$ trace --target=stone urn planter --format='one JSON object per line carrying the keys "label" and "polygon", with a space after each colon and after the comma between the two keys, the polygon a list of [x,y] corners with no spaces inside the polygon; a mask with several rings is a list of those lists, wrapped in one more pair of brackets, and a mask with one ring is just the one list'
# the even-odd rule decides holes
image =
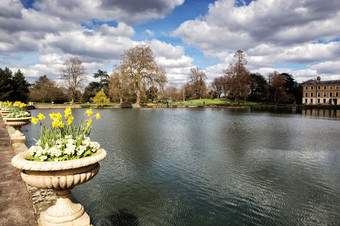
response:
{"label": "stone urn planter", "polygon": [[20,130],[21,127],[26,125],[30,123],[31,121],[31,117],[19,118],[6,118],[5,116],[4,120],[6,125],[11,126],[13,126],[15,129],[15,133],[11,134],[10,136],[12,141],[15,142],[21,142],[25,143],[26,142],[26,138],[25,136]]}
{"label": "stone urn planter", "polygon": [[1,110],[1,114],[3,118],[7,116],[10,112],[5,110]]}
{"label": "stone urn planter", "polygon": [[86,182],[90,180],[98,173],[100,166],[98,162],[104,159],[108,153],[103,149],[98,149],[95,155],[79,159],[54,162],[43,162],[29,161],[30,155],[28,151],[20,153],[12,159],[12,165],[17,168],[21,169],[21,176],[26,183],[35,187],[47,189],[47,188],[56,190],[57,194],[57,200],[55,205],[51,207],[41,214],[40,221],[41,225],[90,225],[90,219],[88,215],[81,204],[73,203],[70,199],[71,189],[76,186]]}

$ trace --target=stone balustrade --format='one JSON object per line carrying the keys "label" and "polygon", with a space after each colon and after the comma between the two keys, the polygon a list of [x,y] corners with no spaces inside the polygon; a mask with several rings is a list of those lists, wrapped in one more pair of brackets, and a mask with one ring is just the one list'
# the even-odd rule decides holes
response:
{"label": "stone balustrade", "polygon": [[[57,198],[55,190],[49,189],[40,189],[26,184],[27,189],[33,204],[34,213],[37,220],[39,223],[40,214],[45,211],[51,206],[55,204]],[[28,150],[28,148],[25,143],[19,142],[14,141],[16,142],[11,141],[12,146],[16,154]],[[8,130],[9,135],[12,135],[16,130],[11,126],[6,126],[7,132]]]}

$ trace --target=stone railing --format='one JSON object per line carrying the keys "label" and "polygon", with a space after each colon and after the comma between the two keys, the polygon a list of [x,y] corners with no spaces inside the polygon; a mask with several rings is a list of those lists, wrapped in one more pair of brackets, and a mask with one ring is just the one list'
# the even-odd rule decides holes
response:
{"label": "stone railing", "polygon": [[[50,189],[40,189],[26,184],[27,189],[33,204],[34,213],[37,220],[39,223],[40,214],[45,211],[51,206],[55,204],[57,198],[56,193],[54,190]],[[28,149],[25,143],[15,141],[14,143],[11,139],[11,143],[16,155],[17,154],[25,151],[28,150]],[[15,133],[15,129],[11,126],[6,126],[7,132],[8,130],[9,135],[11,135]]]}

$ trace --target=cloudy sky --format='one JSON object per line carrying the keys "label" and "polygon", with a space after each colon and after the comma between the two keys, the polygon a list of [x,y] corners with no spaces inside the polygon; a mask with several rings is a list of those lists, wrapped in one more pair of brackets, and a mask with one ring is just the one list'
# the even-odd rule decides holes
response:
{"label": "cloudy sky", "polygon": [[7,67],[14,71],[21,69],[29,82],[34,82],[38,77],[46,74],[49,78],[58,80],[64,61],[75,55],[82,60],[90,77],[99,69],[111,72],[119,62],[122,53],[133,46],[143,43],[150,46],[154,52],[158,64],[166,69],[169,82],[184,83],[191,67],[199,66],[207,75],[209,80],[222,75],[222,71],[233,61],[233,53],[238,50],[242,50],[246,53],[247,67],[251,72],[258,72],[265,76],[274,71],[291,73],[298,82],[321,76],[322,80],[340,79],[340,0],[334,0],[211,0],[20,0],[0,0],[0,68]]}

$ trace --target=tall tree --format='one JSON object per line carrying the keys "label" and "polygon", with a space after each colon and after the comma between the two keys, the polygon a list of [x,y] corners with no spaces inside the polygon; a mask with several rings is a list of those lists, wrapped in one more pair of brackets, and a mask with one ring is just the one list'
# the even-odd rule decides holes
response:
{"label": "tall tree", "polygon": [[45,102],[49,102],[62,103],[68,100],[64,90],[61,88],[57,86],[55,81],[51,80],[45,75],[40,77],[32,84],[32,85],[30,89],[29,98],[32,101]]}
{"label": "tall tree", "polygon": [[85,68],[82,64],[82,63],[78,57],[72,57],[64,63],[65,68],[62,71],[61,81],[62,80],[63,80],[65,85],[68,89],[71,96],[71,101],[73,104],[76,97],[76,96],[83,84],[86,80],[86,72]]}
{"label": "tall tree", "polygon": [[287,73],[281,73],[285,81],[285,90],[287,94],[287,99],[286,101],[290,103],[296,102],[300,100],[302,100],[302,90],[291,74]]}
{"label": "tall tree", "polygon": [[101,86],[99,82],[90,82],[85,88],[84,92],[82,96],[82,100],[83,102],[87,102],[94,98],[96,94],[97,93],[102,90]]}
{"label": "tall tree", "polygon": [[27,102],[28,97],[29,93],[29,89],[30,85],[26,80],[23,73],[19,69],[18,71],[14,73],[13,80],[13,91],[14,91],[12,95],[16,97],[15,99],[18,101],[25,102]]}
{"label": "tall tree", "polygon": [[265,77],[258,73],[251,73],[250,76],[250,89],[249,100],[256,101],[261,101],[265,100],[266,96],[266,88],[267,82],[265,78]]}
{"label": "tall tree", "polygon": [[268,77],[267,92],[269,100],[273,102],[275,107],[281,102],[286,100],[287,99],[287,95],[285,89],[285,84],[286,82],[283,76],[276,71],[273,71],[275,72],[269,74]]}
{"label": "tall tree", "polygon": [[109,82],[109,77],[110,77],[106,71],[103,71],[99,69],[95,74],[94,72],[94,78],[100,78],[99,84],[100,88],[106,95],[107,96],[108,96]]}
{"label": "tall tree", "polygon": [[13,89],[12,71],[8,68],[6,67],[4,70],[0,68],[0,100],[4,101],[6,100],[10,101],[14,101],[14,99],[12,99],[14,90]]}
{"label": "tall tree", "polygon": [[190,74],[188,76],[188,83],[191,89],[192,93],[193,96],[197,99],[203,99],[207,92],[207,89],[205,81],[207,79],[206,74],[197,67],[195,67],[190,70]]}
{"label": "tall tree", "polygon": [[240,102],[240,99],[246,100],[248,96],[250,89],[249,85],[250,81],[250,74],[246,68],[245,69],[245,65],[247,62],[245,58],[245,54],[243,51],[239,50],[235,52],[234,57],[235,64],[230,64],[228,68],[229,69],[224,70],[228,93],[229,98],[233,101],[237,101],[239,106]]}
{"label": "tall tree", "polygon": [[136,95],[136,103],[140,103],[142,89],[148,85],[159,86],[162,90],[167,81],[165,70],[157,65],[154,59],[152,50],[149,46],[143,45],[139,45],[126,51],[125,51],[121,58],[121,69],[123,74],[127,75],[131,79],[133,87],[135,91]]}
{"label": "tall tree", "polygon": [[30,85],[26,80],[23,73],[19,70],[13,74],[11,70],[10,69],[6,67],[4,70],[0,68],[0,100],[16,101],[16,100],[24,102],[28,101],[27,100]]}
{"label": "tall tree", "polygon": [[130,95],[129,90],[131,85],[131,81],[130,77],[125,74],[122,73],[121,68],[117,67],[111,74],[109,80],[109,94],[110,98],[114,101],[119,101],[120,103],[121,104],[128,99]]}
{"label": "tall tree", "polygon": [[181,95],[180,91],[174,83],[170,83],[165,89],[161,98],[163,100],[169,101],[167,100],[174,101],[179,101],[181,99]]}
{"label": "tall tree", "polygon": [[220,98],[223,92],[223,84],[224,80],[223,76],[219,76],[219,77],[214,78],[212,82],[211,81],[211,86],[212,90],[216,93],[217,97]]}

